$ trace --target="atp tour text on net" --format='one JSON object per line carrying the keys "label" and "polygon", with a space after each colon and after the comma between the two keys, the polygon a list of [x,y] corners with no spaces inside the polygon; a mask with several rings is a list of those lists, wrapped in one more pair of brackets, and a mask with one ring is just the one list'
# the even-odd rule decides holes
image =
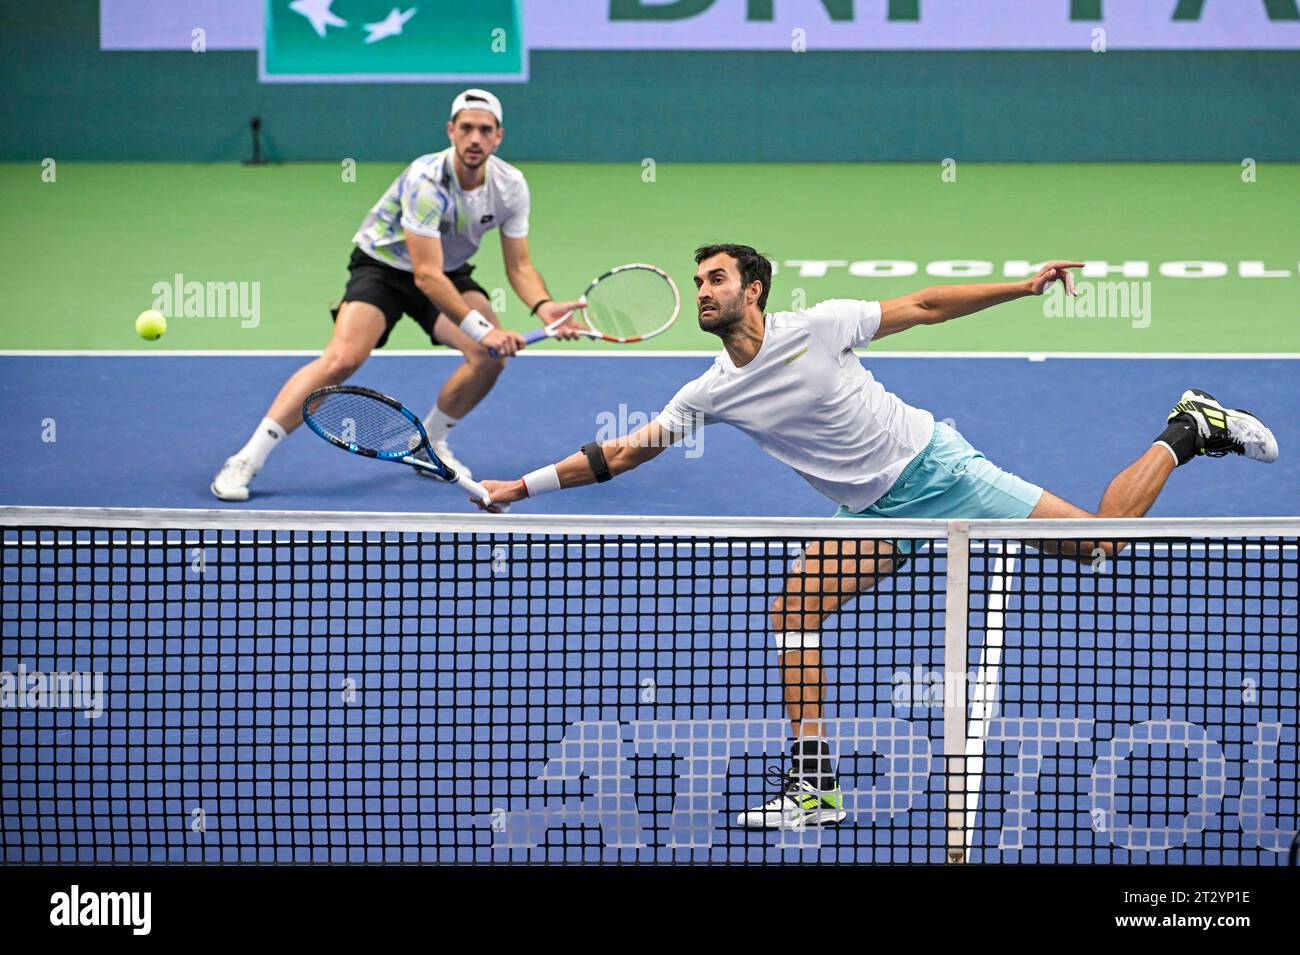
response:
{"label": "atp tour text on net", "polygon": [[[1187,844],[1232,807],[1236,826],[1250,844],[1275,853],[1285,853],[1296,833],[1281,825],[1272,791],[1286,727],[1262,720],[1247,729],[1240,758],[1228,759],[1220,742],[1203,726],[1173,718],[1114,725],[1110,739],[1095,739],[1095,719],[1039,716],[991,719],[984,742],[1007,749],[1018,806],[1003,813],[997,836],[997,851],[1025,850],[1034,821],[1043,762],[1063,746],[1092,748],[1091,768],[1079,782],[1087,787],[1086,817],[1093,832],[1112,847],[1142,852],[1171,850]],[[732,758],[783,752],[788,724],[776,718],[729,720],[599,720],[572,722],[534,777],[527,796],[513,798],[482,818],[493,832],[493,849],[535,849],[545,842],[548,830],[573,826],[600,827],[606,849],[650,849],[659,838],[664,849],[711,848],[725,801]],[[864,789],[845,785],[845,808],[880,825],[924,807],[924,795],[934,785],[943,786],[941,740],[932,739],[925,724],[898,717],[828,718],[822,724],[838,758],[878,754],[888,767]],[[1185,814],[1171,816],[1162,827],[1135,825],[1128,817],[1118,783],[1129,761],[1153,744],[1170,746],[1185,752],[1203,786]],[[646,829],[634,782],[640,759],[674,756],[678,778],[690,780],[688,795],[677,794],[666,828]],[[586,792],[579,799],[547,791],[550,786],[581,784]],[[491,767],[478,766],[474,773],[490,779]],[[811,830],[803,836],[815,844],[821,835]]]}

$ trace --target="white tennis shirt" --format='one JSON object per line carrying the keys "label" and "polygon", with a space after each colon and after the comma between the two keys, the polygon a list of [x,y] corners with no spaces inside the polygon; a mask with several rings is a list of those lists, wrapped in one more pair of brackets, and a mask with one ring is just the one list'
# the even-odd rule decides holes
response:
{"label": "white tennis shirt", "polygon": [[795,470],[819,493],[854,511],[864,510],[885,494],[911,460],[930,443],[935,421],[929,412],[908,405],[877,382],[851,349],[869,342],[878,331],[881,313],[878,301],[829,300],[803,311],[774,313],[766,316],[764,337],[757,355],[743,367],[737,367],[724,350],[706,373],[682,387],[659,415],[658,424],[674,434],[687,435],[700,425],[723,421],[751,436],[767,454]]}

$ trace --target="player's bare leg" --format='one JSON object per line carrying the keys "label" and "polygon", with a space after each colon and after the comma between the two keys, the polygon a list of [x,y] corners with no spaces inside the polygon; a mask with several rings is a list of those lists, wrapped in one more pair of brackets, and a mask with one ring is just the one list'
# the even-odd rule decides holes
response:
{"label": "player's bare leg", "polygon": [[786,579],[782,595],[774,601],[771,611],[771,621],[777,645],[784,689],[784,698],[795,738],[822,736],[821,713],[823,682],[821,666],[820,631],[825,618],[900,566],[891,543],[885,541],[850,539],[833,539],[811,542]]}
{"label": "player's bare leg", "polygon": [[1075,518],[1129,518],[1144,516],[1154,503],[1175,468],[1175,460],[1163,446],[1152,445],[1135,461],[1115,476],[1105,490],[1096,511],[1090,512],[1046,490],[1030,515],[1030,519]]}
{"label": "player's bare leg", "polygon": [[346,381],[369,356],[382,335],[386,324],[382,313],[375,305],[349,301],[341,304],[330,340],[321,355],[298,370],[283,385],[264,418],[243,448],[227,459],[211,484],[211,492],[221,500],[244,501],[249,497],[248,485],[264,464],[268,454],[302,421],[301,404],[313,390]]}
{"label": "player's bare leg", "polygon": [[739,815],[738,824],[753,828],[786,828],[833,823],[845,818],[840,790],[835,780],[829,743],[823,733],[822,715],[824,684],[819,633],[826,618],[859,594],[875,586],[878,580],[902,566],[891,543],[882,541],[845,539],[817,541],[809,544],[785,581],[783,594],[773,602],[771,621],[777,644],[785,702],[794,740],[789,770],[780,777],[781,792],[775,799]]}
{"label": "player's bare leg", "polygon": [[[777,639],[786,704],[795,738],[822,736],[821,713],[823,682],[820,661],[819,634],[823,621],[843,604],[876,585],[878,580],[897,569],[899,563],[889,542],[845,539],[814,542],[805,551],[803,559],[787,579],[783,593],[772,607],[772,626]],[[1140,517],[1150,509],[1174,469],[1174,459],[1164,447],[1154,445],[1110,481],[1097,512],[1089,512],[1046,490],[1030,518]]]}
{"label": "player's bare leg", "polygon": [[[1136,460],[1114,477],[1105,490],[1096,511],[1088,511],[1046,490],[1030,515],[1030,519],[1133,518],[1144,516],[1153,505],[1176,466],[1174,459],[1164,446],[1152,445]],[[1126,542],[1116,541],[1053,542],[1044,540],[1033,545],[1050,552],[1076,556],[1090,561],[1098,549],[1111,557],[1124,549]]]}
{"label": "player's bare leg", "polygon": [[[1144,516],[1155,502],[1175,468],[1200,456],[1217,457],[1233,454],[1267,463],[1274,461],[1278,455],[1277,441],[1271,431],[1250,412],[1225,407],[1208,393],[1195,389],[1187,389],[1168,417],[1168,426],[1153,445],[1113,479],[1104,491],[1096,512],[1087,511],[1047,491],[1028,517],[1035,519],[1070,518],[1132,518]],[[1035,544],[1043,549],[1089,559],[1100,549],[1109,557],[1121,552],[1127,544],[1122,541],[1051,542],[1043,541]]]}
{"label": "player's bare leg", "polygon": [[[439,342],[460,351],[466,359],[445,382],[438,397],[436,407],[455,419],[460,419],[470,411],[489,393],[505,366],[507,359],[492,357],[485,347],[471,338],[445,316],[440,315],[435,324],[435,334]],[[500,327],[500,321],[492,310],[485,295],[472,289],[464,294],[465,302],[481,313],[496,327]]]}
{"label": "player's bare leg", "polygon": [[385,328],[385,319],[379,308],[366,302],[342,302],[330,341],[321,355],[298,370],[286,381],[266,414],[287,432],[294,430],[302,421],[301,406],[307,396],[317,389],[343,383],[357,371],[373,351]]}
{"label": "player's bare leg", "polygon": [[[465,359],[446,380],[433,407],[424,422],[434,453],[455,470],[472,476],[472,472],[457,459],[448,446],[447,439],[451,429],[489,393],[506,365],[507,358],[493,357],[485,346],[475,341],[444,315],[439,315],[434,326],[435,335],[440,343],[459,350]],[[500,322],[482,293],[470,290],[463,295],[466,303],[481,313],[496,327],[500,327]]]}

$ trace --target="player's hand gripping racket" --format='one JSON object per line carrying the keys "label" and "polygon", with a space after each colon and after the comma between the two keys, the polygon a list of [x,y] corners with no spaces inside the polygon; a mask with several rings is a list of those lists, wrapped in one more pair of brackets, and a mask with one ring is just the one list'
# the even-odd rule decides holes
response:
{"label": "player's hand gripping racket", "polygon": [[487,504],[491,503],[490,494],[483,486],[462,474],[458,474],[433,453],[420,418],[396,399],[363,387],[345,385],[328,387],[312,392],[304,401],[302,410],[305,423],[318,435],[337,447],[362,456],[402,463],[428,472],[442,481],[456,484]]}
{"label": "player's hand gripping racket", "polygon": [[[616,343],[628,343],[642,341],[664,332],[675,322],[680,310],[680,296],[676,285],[667,273],[652,265],[635,263],[616,267],[593,280],[581,298],[579,309],[586,327],[578,329],[581,336]],[[529,332],[524,337],[529,344],[554,336],[557,329],[571,318],[567,313],[544,328]]]}

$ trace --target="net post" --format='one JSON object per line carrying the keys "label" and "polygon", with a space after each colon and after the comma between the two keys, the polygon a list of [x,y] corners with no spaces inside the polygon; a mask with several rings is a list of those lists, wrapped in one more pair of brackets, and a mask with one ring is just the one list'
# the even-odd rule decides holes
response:
{"label": "net post", "polygon": [[965,765],[967,698],[966,684],[969,590],[970,525],[968,521],[950,521],[947,526],[947,560],[945,602],[944,659],[944,750],[946,805],[947,862],[963,864],[966,860],[966,817]]}

